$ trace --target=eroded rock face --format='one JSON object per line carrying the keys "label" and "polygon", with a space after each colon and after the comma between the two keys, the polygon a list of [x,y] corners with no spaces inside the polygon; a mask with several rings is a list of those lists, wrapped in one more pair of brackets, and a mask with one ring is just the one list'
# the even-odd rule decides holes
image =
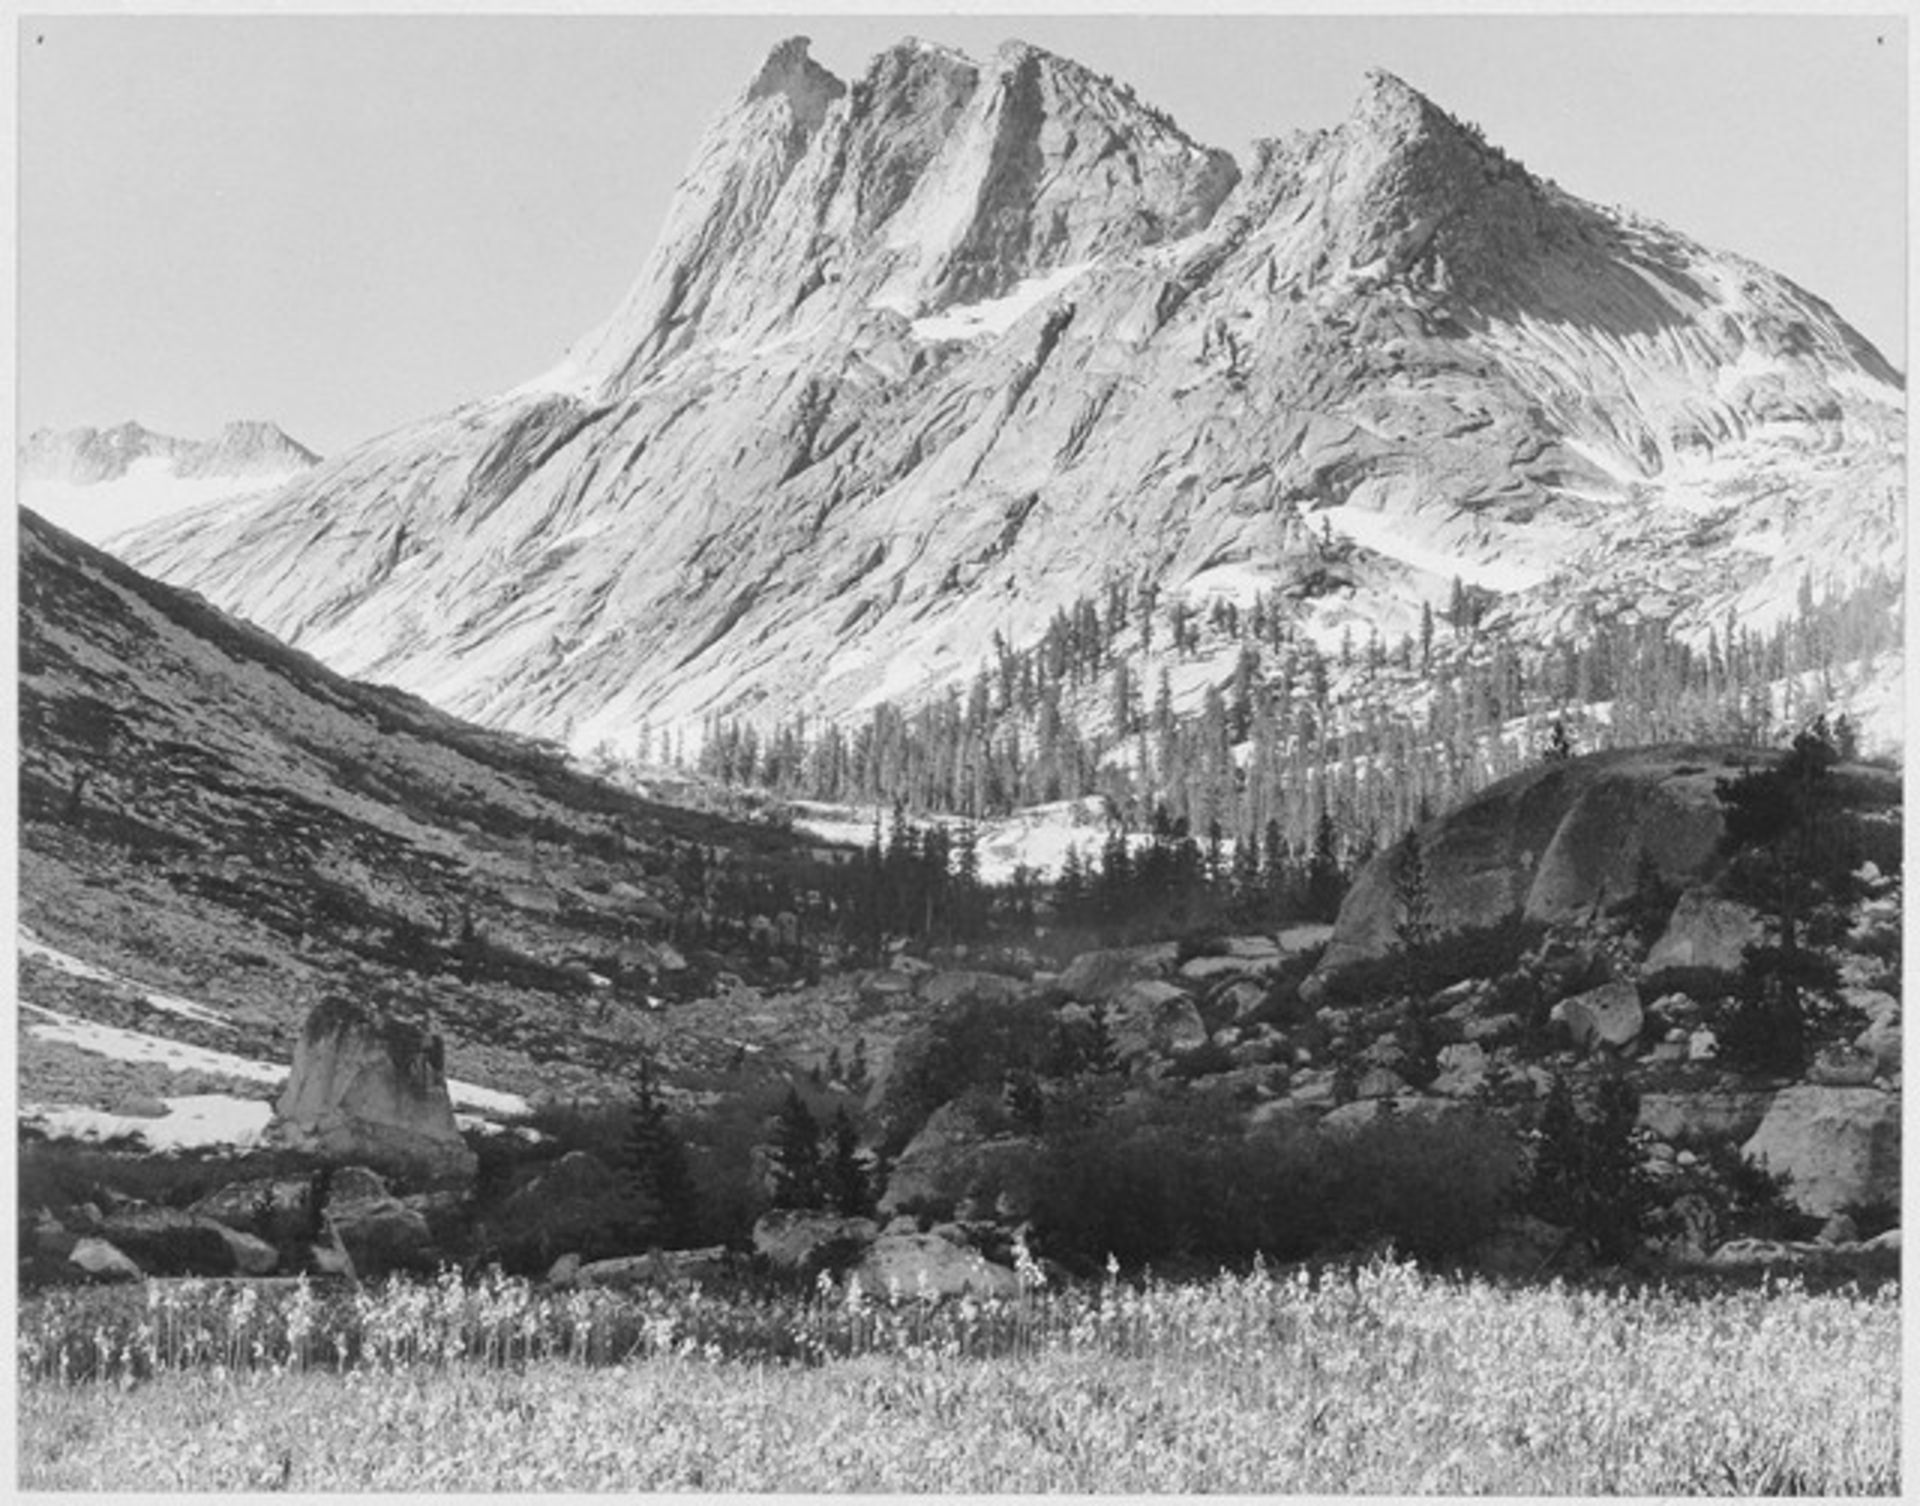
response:
{"label": "eroded rock face", "polygon": [[445,1078],[443,1046],[437,1036],[348,1000],[332,999],[315,1008],[297,1042],[290,1078],[277,1101],[269,1141],[337,1163],[359,1163],[396,1175],[431,1182],[462,1181],[472,1178],[478,1162],[457,1131]]}
{"label": "eroded rock face", "polygon": [[1747,1159],[1764,1163],[1771,1172],[1791,1175],[1787,1197],[1805,1212],[1823,1217],[1838,1212],[1848,1203],[1900,1202],[1900,1099],[1897,1095],[1869,1087],[1798,1085],[1777,1093],[1761,1126],[1742,1149]]}

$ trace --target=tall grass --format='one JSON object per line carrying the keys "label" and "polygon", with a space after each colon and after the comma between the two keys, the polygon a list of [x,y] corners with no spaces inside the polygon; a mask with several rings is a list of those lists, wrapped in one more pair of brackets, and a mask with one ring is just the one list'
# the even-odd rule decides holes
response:
{"label": "tall grass", "polygon": [[1444,1280],[1380,1260],[1342,1273],[1256,1270],[1195,1285],[1120,1282],[1051,1292],[1031,1265],[1018,1298],[944,1301],[824,1281],[802,1300],[679,1292],[547,1292],[510,1279],[401,1284],[355,1294],[174,1284],[106,1303],[60,1294],[22,1305],[19,1431],[20,1483],[31,1488],[558,1489],[1568,1493],[1897,1492],[1900,1368],[1896,1293],[1811,1295],[1793,1283],[1697,1298],[1662,1290],[1615,1294]]}

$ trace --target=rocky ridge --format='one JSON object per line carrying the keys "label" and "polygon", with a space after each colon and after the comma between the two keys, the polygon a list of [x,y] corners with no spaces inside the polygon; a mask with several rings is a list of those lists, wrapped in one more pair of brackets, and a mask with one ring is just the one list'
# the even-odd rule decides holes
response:
{"label": "rocky ridge", "polygon": [[319,462],[320,457],[265,420],[229,422],[212,440],[195,441],[157,433],[132,420],[108,429],[38,430],[25,439],[17,455],[16,477],[19,500],[59,525],[95,542],[191,507],[270,490]]}
{"label": "rocky ridge", "polygon": [[[1278,587],[1323,642],[1356,623],[1396,637],[1458,577],[1498,597],[1488,630],[1543,634],[1628,610],[1703,634],[1730,609],[1756,624],[1784,611],[1803,575],[1841,583],[1894,547],[1902,498],[1903,379],[1827,306],[1769,271],[1546,184],[1400,81],[1378,74],[1339,127],[1264,144],[1247,165],[1200,145],[1124,88],[1041,50],[1012,44],[984,63],[911,41],[885,52],[853,83],[820,69],[798,39],[781,45],[702,144],[654,251],[622,307],[555,370],[509,393],[372,441],[262,500],[170,522],[133,541],[130,556],[344,669],[426,692],[462,715],[593,745],[646,723],[697,730],[705,714],[846,717],[882,697],[909,698],[973,670],[992,632],[1030,642],[1059,608],[1113,577],[1150,578],[1196,598]],[[1334,571],[1314,544],[1340,542]]]}

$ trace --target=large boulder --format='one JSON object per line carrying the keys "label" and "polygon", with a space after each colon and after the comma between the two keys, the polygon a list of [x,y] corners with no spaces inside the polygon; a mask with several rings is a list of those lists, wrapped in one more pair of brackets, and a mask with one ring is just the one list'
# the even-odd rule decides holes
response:
{"label": "large boulder", "polygon": [[83,1236],[77,1240],[68,1257],[70,1263],[93,1279],[105,1281],[137,1281],[143,1278],[144,1273],[136,1262],[108,1241],[94,1236]]}
{"label": "large boulder", "polygon": [[1777,1092],[1762,1124],[1742,1150],[1746,1158],[1792,1178],[1786,1194],[1804,1212],[1823,1217],[1839,1211],[1848,1203],[1900,1202],[1900,1101],[1898,1095],[1870,1087],[1799,1085]]}
{"label": "large boulder", "polygon": [[396,1271],[429,1272],[441,1256],[422,1199],[397,1198],[375,1172],[365,1167],[347,1167],[334,1176],[325,1205],[325,1220],[330,1232],[351,1259],[353,1271],[364,1279]]}
{"label": "large boulder", "polygon": [[275,1105],[268,1141],[336,1163],[357,1163],[423,1182],[468,1182],[478,1165],[456,1128],[445,1076],[443,1046],[439,1036],[347,999],[323,1001],[310,1015],[295,1048],[291,1074]]}
{"label": "large boulder", "polygon": [[898,1292],[903,1298],[955,1296],[968,1293],[984,1297],[1008,1297],[1018,1294],[1019,1282],[1016,1272],[934,1234],[888,1234],[876,1240],[857,1269],[864,1288],[881,1293]]}
{"label": "large boulder", "polygon": [[1740,971],[1746,946],[1764,939],[1764,924],[1756,911],[1737,901],[1716,896],[1710,890],[1697,886],[1686,891],[1677,902],[1665,930],[1646,956],[1642,970],[1650,975],[1672,969],[1701,969],[1730,974]]}
{"label": "large boulder", "polygon": [[[1419,828],[1432,922],[1441,933],[1491,926],[1513,915],[1544,923],[1578,920],[1634,897],[1645,861],[1665,883],[1685,890],[1713,877],[1725,824],[1715,785],[1781,755],[1752,749],[1694,745],[1666,745],[1609,751],[1539,764],[1516,773]],[[1394,849],[1387,849],[1361,869],[1342,905],[1330,944],[1306,991],[1311,995],[1342,968],[1383,957],[1395,948],[1403,908],[1394,886]],[[1899,774],[1852,765],[1848,770],[1865,804],[1898,800]]]}
{"label": "large boulder", "polygon": [[1604,1046],[1616,1050],[1624,1048],[1639,1036],[1645,1017],[1634,985],[1622,982],[1610,982],[1590,991],[1561,1001],[1553,1007],[1549,1019],[1566,1026],[1576,1046],[1587,1052]]}

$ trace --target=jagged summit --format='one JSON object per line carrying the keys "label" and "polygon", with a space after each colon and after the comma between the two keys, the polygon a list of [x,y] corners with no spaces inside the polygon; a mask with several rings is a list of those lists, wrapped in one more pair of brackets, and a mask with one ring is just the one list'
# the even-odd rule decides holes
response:
{"label": "jagged summit", "polygon": [[829,106],[846,92],[846,84],[810,56],[810,38],[797,35],[775,46],[747,91],[747,100],[758,101],[777,96],[786,100],[796,130],[809,136],[820,124]]}
{"label": "jagged summit", "polygon": [[1239,177],[1230,155],[1201,146],[1127,89],[1045,49],[1010,41],[986,64],[911,39],[881,53],[851,89],[813,60],[804,37],[776,45],[747,91],[705,136],[656,249],[615,317],[571,352],[563,385],[597,400],[618,399],[694,346],[728,340],[745,349],[880,309],[916,317],[1008,295],[1025,282],[1202,229]]}
{"label": "jagged summit", "polygon": [[1498,601],[1509,629],[1534,641],[1624,611],[1701,637],[1731,609],[1765,622],[1810,571],[1845,582],[1898,548],[1905,415],[1899,376],[1825,305],[1771,272],[1548,185],[1399,78],[1372,74],[1343,121],[1258,146],[1245,171],[1119,83],[1037,48],[1013,44],[983,62],[909,39],[843,85],[795,37],[781,44],[702,140],[661,233],[623,304],[548,377],[328,462],[265,504],[179,520],[138,540],[132,559],[346,668],[399,682],[471,716],[592,745],[646,723],[698,733],[710,713],[853,719],[884,698],[908,703],[975,670],[986,642],[1035,643],[1058,613],[1122,578],[1198,603],[1267,593],[1297,632],[1324,645],[1409,633],[1461,583]]}

